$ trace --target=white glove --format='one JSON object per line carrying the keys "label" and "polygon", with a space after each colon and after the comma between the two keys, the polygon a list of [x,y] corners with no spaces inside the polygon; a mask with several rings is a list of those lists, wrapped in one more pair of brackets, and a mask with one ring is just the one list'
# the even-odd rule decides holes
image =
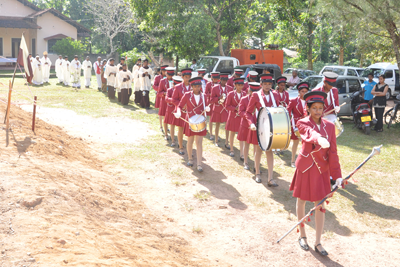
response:
{"label": "white glove", "polygon": [[173,113],[174,115],[177,119],[181,117],[181,112],[179,108],[176,113]]}
{"label": "white glove", "polygon": [[339,113],[340,112],[340,108],[341,107],[337,106],[334,108],[336,113]]}
{"label": "white glove", "polygon": [[343,179],[341,178],[337,178],[335,183],[333,187],[333,189],[342,185]]}
{"label": "white glove", "polygon": [[255,125],[256,124],[251,124],[250,127],[251,130],[254,131],[257,129]]}
{"label": "white glove", "polygon": [[205,109],[206,112],[210,112],[210,107],[208,106],[206,106]]}
{"label": "white glove", "polygon": [[326,138],[322,137],[318,137],[317,141],[319,145],[323,148],[328,148],[330,147],[330,143],[329,142]]}

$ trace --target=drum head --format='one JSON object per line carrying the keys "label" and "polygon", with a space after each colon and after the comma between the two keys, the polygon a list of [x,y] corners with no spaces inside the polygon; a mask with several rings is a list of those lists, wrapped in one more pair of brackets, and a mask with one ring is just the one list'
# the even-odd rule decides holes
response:
{"label": "drum head", "polygon": [[197,114],[189,118],[189,123],[196,124],[203,123],[201,122],[205,121],[205,117],[203,115]]}
{"label": "drum head", "polygon": [[271,133],[273,131],[271,117],[268,108],[262,107],[264,108],[261,108],[258,114],[257,121],[257,135],[258,141],[260,148],[264,151],[269,150],[271,143],[272,138]]}

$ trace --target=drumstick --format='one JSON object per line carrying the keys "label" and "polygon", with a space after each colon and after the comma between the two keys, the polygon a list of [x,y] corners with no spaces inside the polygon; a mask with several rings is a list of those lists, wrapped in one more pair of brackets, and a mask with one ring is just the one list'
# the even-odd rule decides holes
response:
{"label": "drumstick", "polygon": [[181,117],[179,118],[185,121],[185,122],[189,124],[189,122],[183,118]]}
{"label": "drumstick", "polygon": [[[331,110],[325,113],[324,116],[329,114],[335,111],[334,109],[332,110]],[[342,104],[338,107],[341,107],[345,105],[346,104],[348,104],[346,102]]]}

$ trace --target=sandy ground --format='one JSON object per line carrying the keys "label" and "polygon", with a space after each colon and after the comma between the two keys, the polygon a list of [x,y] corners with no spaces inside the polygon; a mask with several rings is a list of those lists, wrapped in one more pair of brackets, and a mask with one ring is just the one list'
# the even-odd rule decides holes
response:
{"label": "sandy ground", "polygon": [[[110,140],[104,135],[117,133],[113,127],[101,128],[101,120],[120,121],[128,127],[137,124],[141,130],[134,142],[138,142],[152,132],[138,122],[124,119],[90,118],[79,116],[70,121],[69,116],[78,116],[64,110],[44,109],[38,114],[50,123],[64,127],[66,131],[77,138],[70,137],[58,126],[56,135],[62,135],[62,140],[72,140],[71,148],[78,147],[69,159],[59,154],[56,138],[50,142],[56,142],[54,151],[21,150],[19,145],[24,140],[24,134],[18,135],[6,150],[1,150],[1,171],[5,173],[1,179],[1,231],[2,245],[1,266],[37,266],[62,266],[67,264],[71,266],[287,266],[398,266],[400,261],[399,249],[400,240],[380,236],[375,234],[359,235],[346,231],[346,225],[333,226],[328,220],[325,228],[334,231],[329,237],[324,238],[323,245],[330,253],[330,257],[321,257],[313,251],[305,252],[298,247],[296,230],[280,243],[275,241],[295,223],[294,215],[279,211],[277,206],[269,206],[270,214],[263,212],[244,197],[250,192],[254,195],[267,195],[277,200],[286,193],[289,184],[283,180],[278,180],[279,188],[273,189],[257,184],[250,177],[227,176],[217,168],[217,155],[204,151],[204,173],[193,172],[187,183],[177,186],[170,181],[175,177],[168,176],[167,171],[172,166],[152,165],[145,161],[135,162],[135,168],[127,170],[119,166],[104,165],[104,161],[120,154],[119,147],[107,151],[101,143]],[[44,201],[32,210],[21,205],[25,199],[34,199],[41,195]],[[185,168],[183,159],[176,153],[165,155],[181,167]],[[198,192],[208,192],[212,195],[208,201],[200,201],[192,196]],[[314,240],[314,226],[311,222],[307,229],[310,246]],[[42,130],[55,130],[52,125],[44,124]],[[93,143],[81,140],[89,134]],[[1,138],[0,148],[4,147],[4,138]],[[28,261],[32,257],[36,258],[35,264]],[[32,149],[43,142],[39,140]],[[63,246],[61,239],[67,241]],[[59,119],[64,113],[65,119]],[[23,155],[18,159],[18,152]],[[88,122],[94,122],[94,127]]]}

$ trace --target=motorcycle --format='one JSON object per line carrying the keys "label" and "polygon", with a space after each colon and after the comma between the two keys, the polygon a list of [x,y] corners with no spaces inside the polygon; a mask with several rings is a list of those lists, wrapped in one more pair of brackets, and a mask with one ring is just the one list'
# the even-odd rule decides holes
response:
{"label": "motorcycle", "polygon": [[353,116],[354,127],[357,127],[358,129],[362,129],[366,135],[369,135],[371,131],[371,127],[376,124],[376,120],[372,120],[372,110],[368,103],[363,98],[363,94],[366,90],[359,90],[361,91],[354,92],[351,96],[351,108]]}

